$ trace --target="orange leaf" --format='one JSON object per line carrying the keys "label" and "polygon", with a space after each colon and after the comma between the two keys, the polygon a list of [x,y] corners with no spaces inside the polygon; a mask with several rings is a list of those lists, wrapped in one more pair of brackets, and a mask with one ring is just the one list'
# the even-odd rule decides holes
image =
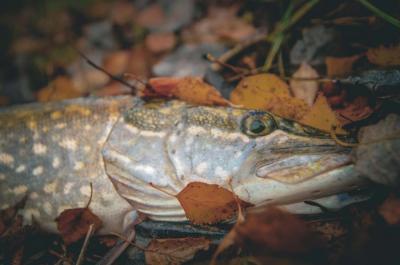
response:
{"label": "orange leaf", "polygon": [[396,45],[398,46],[387,47],[381,46],[377,48],[373,48],[369,49],[368,50],[366,54],[369,61],[374,64],[381,66],[393,66],[400,65],[400,45]]}
{"label": "orange leaf", "polygon": [[63,211],[56,219],[57,224],[57,228],[61,235],[64,241],[67,245],[75,242],[84,237],[89,229],[89,227],[92,223],[94,226],[94,231],[97,231],[102,225],[102,221],[88,208],[76,208],[72,209],[68,209]]}
{"label": "orange leaf", "polygon": [[351,73],[352,71],[353,66],[354,62],[358,60],[360,57],[360,55],[352,55],[354,56],[344,57],[326,57],[325,60],[326,65],[327,69],[327,76],[330,77],[345,77]]}
{"label": "orange leaf", "polygon": [[194,256],[198,251],[203,250],[208,250],[211,241],[207,239],[203,238],[193,238],[187,237],[189,238],[153,239],[147,247],[145,253],[146,264],[150,265],[175,264],[181,264],[188,261],[192,260]]}
{"label": "orange leaf", "polygon": [[290,96],[288,85],[277,76],[272,74],[259,74],[244,78],[231,93],[231,102],[237,105],[241,105],[248,108],[259,109],[265,109],[265,106],[268,106],[270,102],[275,95],[283,95]]}
{"label": "orange leaf", "polygon": [[[214,184],[208,184],[200,182],[191,182],[176,196],[182,206],[188,219],[195,224],[210,224],[225,220],[232,218],[237,210],[237,202],[234,194],[226,189]],[[250,206],[250,204],[240,200],[241,205],[244,207]]]}
{"label": "orange leaf", "polygon": [[311,126],[326,132],[330,132],[333,126],[337,127],[335,133],[340,134],[345,134],[347,132],[340,128],[340,123],[337,119],[335,114],[330,107],[327,101],[326,97],[321,94],[319,94],[314,104],[311,108],[309,112],[305,114],[305,115],[299,122],[303,124]]}
{"label": "orange leaf", "polygon": [[71,80],[71,79],[68,78],[64,76],[60,76],[51,82],[48,86],[43,88],[38,92],[37,97],[38,101],[42,102],[62,100],[65,99],[75,98],[83,96],[83,93],[78,91]]}
{"label": "orange leaf", "polygon": [[151,96],[171,97],[173,96],[181,79],[180,78],[168,77],[158,77],[156,78],[152,78],[149,80],[149,84],[151,87],[153,91],[149,91],[155,93],[157,94]]}
{"label": "orange leaf", "polygon": [[179,82],[175,91],[174,92],[174,96],[184,101],[191,103],[202,105],[216,105],[225,106],[229,105],[229,101],[222,97],[218,90],[217,90],[212,86],[204,82],[200,78],[190,77],[185,77]]}

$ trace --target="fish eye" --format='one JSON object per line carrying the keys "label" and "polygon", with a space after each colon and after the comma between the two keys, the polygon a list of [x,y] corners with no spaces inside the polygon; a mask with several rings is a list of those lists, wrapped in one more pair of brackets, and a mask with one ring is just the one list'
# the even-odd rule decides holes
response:
{"label": "fish eye", "polygon": [[252,137],[267,135],[276,129],[276,125],[275,121],[273,117],[267,113],[263,113],[259,112],[261,113],[251,113],[246,117],[244,119],[242,125],[242,131],[246,134]]}

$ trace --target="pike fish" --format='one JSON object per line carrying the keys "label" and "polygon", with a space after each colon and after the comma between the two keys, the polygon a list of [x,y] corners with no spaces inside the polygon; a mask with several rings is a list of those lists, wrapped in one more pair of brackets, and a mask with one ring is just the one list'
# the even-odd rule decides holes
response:
{"label": "pike fish", "polygon": [[219,185],[232,190],[242,200],[257,206],[268,205],[286,205],[289,210],[305,200],[329,198],[335,203],[340,203],[336,194],[356,189],[366,184],[367,180],[356,172],[350,158],[350,149],[338,145],[327,135],[313,128],[284,119],[264,111],[222,107],[193,106],[179,101],[145,103],[139,99],[127,96],[106,98],[85,98],[47,103],[36,103],[0,109],[0,208],[8,208],[27,195],[27,202],[21,213],[26,221],[37,220],[45,229],[56,231],[55,219],[64,209],[84,207],[88,201],[93,185],[93,195],[90,208],[103,222],[102,233],[120,232],[136,218],[138,211],[147,214],[151,220],[172,221],[187,220],[185,213],[175,195],[193,181]]}

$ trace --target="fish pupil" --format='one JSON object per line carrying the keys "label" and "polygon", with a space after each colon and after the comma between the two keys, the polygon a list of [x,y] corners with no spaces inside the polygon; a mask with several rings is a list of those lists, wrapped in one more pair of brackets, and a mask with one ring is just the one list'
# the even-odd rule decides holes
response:
{"label": "fish pupil", "polygon": [[258,120],[253,120],[251,124],[249,129],[252,133],[257,134],[263,132],[266,128],[265,124],[262,121]]}

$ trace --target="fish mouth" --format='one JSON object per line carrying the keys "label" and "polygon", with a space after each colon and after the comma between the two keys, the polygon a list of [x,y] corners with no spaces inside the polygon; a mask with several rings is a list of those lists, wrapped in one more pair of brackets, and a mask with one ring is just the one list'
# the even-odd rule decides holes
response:
{"label": "fish mouth", "polygon": [[284,139],[278,137],[274,139],[269,143],[265,145],[258,150],[258,156],[260,159],[255,165],[255,175],[260,178],[266,178],[275,180],[279,182],[290,184],[295,184],[309,179],[332,170],[351,164],[352,162],[350,154],[351,149],[338,145],[331,139],[313,138],[285,135]]}

